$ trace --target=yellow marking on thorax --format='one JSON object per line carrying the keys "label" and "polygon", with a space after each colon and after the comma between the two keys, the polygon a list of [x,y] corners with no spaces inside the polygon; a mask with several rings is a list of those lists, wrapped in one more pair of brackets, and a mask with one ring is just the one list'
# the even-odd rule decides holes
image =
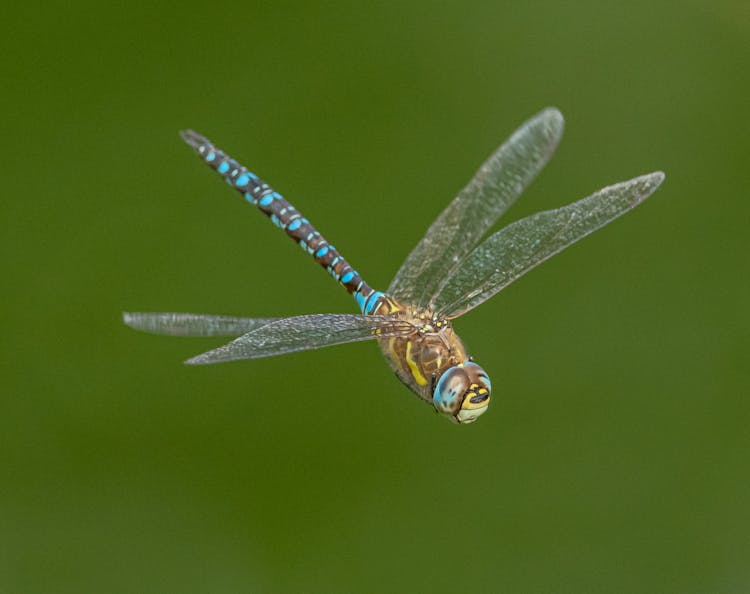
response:
{"label": "yellow marking on thorax", "polygon": [[412,360],[411,356],[411,352],[412,342],[408,339],[406,346],[406,361],[417,384],[421,386],[427,385],[427,381],[420,371],[416,363]]}
{"label": "yellow marking on thorax", "polygon": [[396,337],[390,337],[388,343],[389,352],[394,360],[398,359],[398,354],[395,349],[395,345]]}
{"label": "yellow marking on thorax", "polygon": [[381,300],[381,301],[377,309],[371,312],[371,314],[381,315],[385,315],[397,313],[402,311],[402,307],[390,298],[386,297]]}

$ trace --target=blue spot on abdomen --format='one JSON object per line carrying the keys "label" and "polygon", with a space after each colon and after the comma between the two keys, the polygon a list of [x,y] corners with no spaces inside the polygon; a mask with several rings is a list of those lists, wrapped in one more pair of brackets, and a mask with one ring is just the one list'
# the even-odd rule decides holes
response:
{"label": "blue spot on abdomen", "polygon": [[370,314],[374,308],[378,301],[381,296],[383,296],[383,293],[378,291],[374,291],[368,298],[363,309],[363,313]]}

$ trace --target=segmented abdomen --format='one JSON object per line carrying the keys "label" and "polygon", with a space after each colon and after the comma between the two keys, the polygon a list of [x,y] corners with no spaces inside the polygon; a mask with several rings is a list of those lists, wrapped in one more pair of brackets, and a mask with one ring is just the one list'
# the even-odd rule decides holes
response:
{"label": "segmented abdomen", "polygon": [[380,308],[383,294],[375,290],[366,283],[357,272],[296,208],[265,182],[246,168],[217,148],[207,138],[189,130],[181,132],[182,138],[192,147],[203,160],[223,177],[227,183],[241,193],[248,202],[258,207],[278,227],[297,243],[331,274],[356,300],[362,312],[367,314],[374,313]]}

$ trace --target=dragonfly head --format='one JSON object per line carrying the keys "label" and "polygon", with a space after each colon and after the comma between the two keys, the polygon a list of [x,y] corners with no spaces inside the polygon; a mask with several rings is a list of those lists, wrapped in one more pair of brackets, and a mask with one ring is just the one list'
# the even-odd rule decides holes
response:
{"label": "dragonfly head", "polygon": [[468,362],[451,367],[445,371],[438,380],[433,391],[433,403],[437,411],[449,417],[455,422],[462,424],[472,423],[487,410],[490,401],[491,383],[487,374],[480,366],[472,362]]}

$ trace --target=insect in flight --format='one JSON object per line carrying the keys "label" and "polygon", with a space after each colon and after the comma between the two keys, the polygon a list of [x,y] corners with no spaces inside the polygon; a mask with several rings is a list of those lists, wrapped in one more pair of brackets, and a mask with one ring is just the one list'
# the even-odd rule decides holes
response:
{"label": "insect in flight", "polygon": [[266,183],[194,131],[183,131],[181,136],[224,180],[303,248],[354,297],[362,314],[317,314],[278,318],[249,318],[187,313],[123,313],[128,326],[151,333],[185,336],[236,336],[231,342],[185,361],[192,365],[265,357],[357,341],[376,340],[398,378],[422,399],[455,423],[472,423],[488,409],[492,387],[487,373],[471,358],[453,328],[453,320],[478,306],[540,263],[644,201],[662,183],[664,173],[655,172],[612,185],[564,207],[534,214],[500,229],[480,243],[483,236],[520,195],[552,155],[562,135],[564,120],[558,109],[547,108],[526,122],[483,164],[474,177],[437,218],[397,272],[386,292],[375,291],[301,213]]}

